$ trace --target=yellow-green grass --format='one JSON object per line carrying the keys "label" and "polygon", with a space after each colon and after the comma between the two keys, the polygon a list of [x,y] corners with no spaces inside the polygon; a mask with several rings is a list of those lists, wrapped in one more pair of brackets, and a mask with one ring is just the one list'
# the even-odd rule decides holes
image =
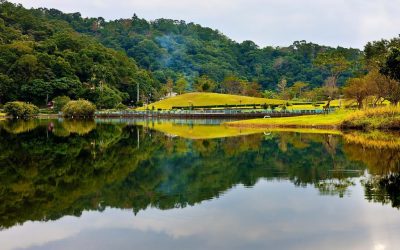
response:
{"label": "yellow-green grass", "polygon": [[329,114],[313,115],[298,116],[294,117],[270,118],[263,118],[230,122],[226,123],[227,126],[238,127],[262,127],[266,128],[271,127],[291,127],[324,128],[335,129],[339,127],[344,119],[353,111],[340,110]]}
{"label": "yellow-green grass", "polygon": [[[219,105],[223,105],[258,104],[277,104],[279,105],[284,103],[287,101],[282,100],[251,97],[245,96],[234,95],[213,93],[203,93],[196,92],[184,94],[169,98],[147,105],[149,109],[167,109],[171,109],[175,106],[196,106]],[[147,107],[142,107],[141,110],[145,109]]]}
{"label": "yellow-green grass", "polygon": [[343,120],[342,125],[344,128],[365,129],[400,129],[400,107],[390,106],[383,106],[385,107],[372,108],[364,110],[356,111],[349,115]]}

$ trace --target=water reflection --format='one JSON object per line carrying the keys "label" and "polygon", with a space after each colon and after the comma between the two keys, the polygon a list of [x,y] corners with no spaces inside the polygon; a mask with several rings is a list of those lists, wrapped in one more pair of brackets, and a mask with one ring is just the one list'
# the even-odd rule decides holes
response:
{"label": "water reflection", "polygon": [[[365,227],[367,222],[354,215],[354,208],[369,214],[386,212],[386,218],[368,218],[370,223],[382,223],[397,230],[399,225],[395,223],[399,212],[388,206],[382,207],[370,206],[362,199],[399,208],[399,151],[393,146],[387,147],[348,139],[350,134],[345,135],[284,132],[259,133],[243,136],[191,140],[179,137],[172,137],[146,126],[120,122],[116,123],[87,121],[32,120],[27,123],[0,122],[0,225],[3,230],[0,234],[0,239],[14,232],[30,234],[32,230],[51,235],[63,228],[62,239],[39,248],[83,248],[84,240],[95,239],[103,244],[94,244],[100,249],[109,249],[100,235],[117,234],[124,249],[133,241],[143,243],[143,249],[161,248],[192,249],[235,248],[222,246],[218,242],[237,242],[237,249],[277,248],[296,248],[296,237],[309,237],[322,229],[333,234],[336,228],[348,228],[336,232],[335,238],[351,232],[355,238],[370,237],[364,229],[354,235],[355,228]],[[313,228],[306,229],[302,224],[315,223]],[[330,199],[317,199],[315,193],[321,195]],[[380,235],[388,232],[378,227]],[[191,127],[202,126],[209,124],[192,124]],[[103,211],[103,213],[89,213],[84,211]],[[26,221],[47,221],[41,224]],[[78,236],[75,228],[76,224],[80,230]],[[235,238],[244,240],[241,245]],[[342,209],[333,213],[332,208]],[[364,135],[366,141],[372,135]],[[107,208],[127,209],[122,211]],[[263,241],[268,236],[270,243]],[[311,248],[317,247],[309,242]],[[16,225],[24,223],[22,228]],[[173,125],[160,124],[165,127]],[[77,218],[66,215],[81,216]],[[145,233],[149,230],[156,233]]]}

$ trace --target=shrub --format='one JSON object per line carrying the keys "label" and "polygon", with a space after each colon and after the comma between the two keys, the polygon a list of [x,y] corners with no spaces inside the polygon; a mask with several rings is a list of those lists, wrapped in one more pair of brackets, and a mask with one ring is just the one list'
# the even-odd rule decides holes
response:
{"label": "shrub", "polygon": [[76,101],[70,101],[66,104],[62,110],[64,118],[65,117],[72,117],[70,118],[77,117],[93,117],[96,110],[96,109],[95,105],[90,102],[86,100],[78,100]]}
{"label": "shrub", "polygon": [[4,111],[5,111],[7,115],[11,116],[14,118],[28,118],[36,115],[39,113],[39,109],[37,106],[23,102],[17,101],[13,101],[15,102],[9,102],[4,105]]}
{"label": "shrub", "polygon": [[121,103],[117,104],[115,108],[118,110],[123,110],[127,109],[127,106]]}
{"label": "shrub", "polygon": [[62,111],[63,107],[70,101],[72,100],[67,96],[59,96],[53,99],[54,106],[54,110],[55,112],[59,112]]}
{"label": "shrub", "polygon": [[373,129],[400,129],[400,107],[386,106],[388,107],[382,107],[357,111],[347,116],[344,120],[341,125],[342,128],[351,129],[362,129],[366,130]]}

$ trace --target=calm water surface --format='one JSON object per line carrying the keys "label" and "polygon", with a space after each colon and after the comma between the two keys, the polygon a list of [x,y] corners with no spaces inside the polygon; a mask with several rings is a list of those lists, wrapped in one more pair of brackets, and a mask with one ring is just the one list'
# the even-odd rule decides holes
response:
{"label": "calm water surface", "polygon": [[[219,121],[191,121],[177,120],[172,122],[152,121],[83,121],[34,120],[26,122],[0,121],[0,249],[374,249],[399,249],[400,239],[400,152],[396,142],[384,143],[356,134],[325,134],[265,131],[235,130],[218,125]],[[384,135],[390,139],[399,135]]]}

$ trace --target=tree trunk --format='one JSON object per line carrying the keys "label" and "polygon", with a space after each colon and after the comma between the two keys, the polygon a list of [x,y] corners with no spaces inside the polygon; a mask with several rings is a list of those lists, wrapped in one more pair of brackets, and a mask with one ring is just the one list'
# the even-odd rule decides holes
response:
{"label": "tree trunk", "polygon": [[357,99],[358,107],[358,109],[362,109],[363,107],[363,99]]}

